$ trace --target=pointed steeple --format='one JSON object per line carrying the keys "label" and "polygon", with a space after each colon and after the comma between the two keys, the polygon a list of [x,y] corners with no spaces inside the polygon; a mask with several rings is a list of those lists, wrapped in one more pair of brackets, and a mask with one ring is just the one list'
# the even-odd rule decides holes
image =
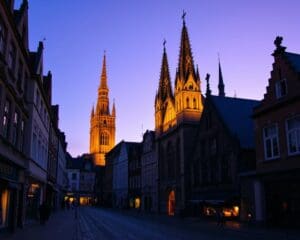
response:
{"label": "pointed steeple", "polygon": [[191,46],[186,25],[185,22],[185,11],[182,17],[183,19],[183,25],[181,35],[180,51],[179,56],[178,70],[181,77],[185,82],[190,74],[192,74],[195,80],[195,72],[193,58],[192,53]]}
{"label": "pointed steeple", "polygon": [[112,116],[116,116],[115,102],[114,98],[113,100],[113,104],[112,111]]}
{"label": "pointed steeple", "polygon": [[91,114],[91,118],[94,117],[94,105],[93,103]]}
{"label": "pointed steeple", "polygon": [[102,70],[101,77],[100,88],[103,89],[108,89],[107,82],[106,64],[106,55],[104,52],[103,61]]}
{"label": "pointed steeple", "polygon": [[206,96],[207,97],[211,95],[210,85],[209,82],[210,74],[207,73],[206,76],[205,80],[207,81]]}
{"label": "pointed steeple", "polygon": [[167,56],[166,49],[165,47],[166,41],[164,41],[163,55],[162,60],[161,70],[160,75],[159,86],[157,96],[159,98],[163,101],[166,100],[167,97],[173,97],[173,92],[172,92],[170,76],[169,71]]}
{"label": "pointed steeple", "polygon": [[223,80],[222,71],[221,69],[220,58],[218,58],[219,60],[218,69],[219,67],[219,82],[218,84],[219,96],[225,97],[225,92],[224,90],[225,86]]}

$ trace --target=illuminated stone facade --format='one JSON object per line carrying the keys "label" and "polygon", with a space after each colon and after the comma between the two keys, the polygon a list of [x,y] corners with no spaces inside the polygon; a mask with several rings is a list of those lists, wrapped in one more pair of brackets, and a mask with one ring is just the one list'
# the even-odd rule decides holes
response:
{"label": "illuminated stone facade", "polygon": [[189,156],[195,135],[196,130],[203,110],[203,99],[200,87],[200,76],[198,70],[194,65],[191,48],[185,21],[183,21],[183,26],[181,34],[181,40],[178,67],[176,71],[174,94],[172,89],[168,66],[167,56],[165,47],[164,46],[160,77],[158,90],[155,99],[155,124],[156,152],[158,161],[159,175],[158,181],[159,207],[159,211],[171,215],[179,213],[184,209],[186,200],[189,190],[186,188],[188,179],[189,171],[187,167]]}
{"label": "illuminated stone facade", "polygon": [[100,86],[99,85],[98,92],[98,98],[97,102],[96,109],[92,108],[90,123],[90,153],[94,155],[94,161],[96,165],[105,166],[105,154],[113,148],[115,144],[115,126],[116,112],[114,103],[110,114],[109,101],[109,89],[107,84],[106,63],[106,57],[104,54]]}

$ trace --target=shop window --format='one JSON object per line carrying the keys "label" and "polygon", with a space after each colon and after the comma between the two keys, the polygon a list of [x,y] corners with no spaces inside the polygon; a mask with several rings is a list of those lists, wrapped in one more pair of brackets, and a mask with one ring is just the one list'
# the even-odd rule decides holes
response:
{"label": "shop window", "polygon": [[266,127],[263,130],[264,146],[265,154],[265,158],[266,160],[273,159],[279,157],[279,151],[278,134],[278,130],[276,125],[274,123],[273,125]]}
{"label": "shop window", "polygon": [[287,128],[287,135],[288,151],[290,155],[297,154],[299,154],[300,152],[300,116],[297,116],[297,117],[287,120],[286,124]]}
{"label": "shop window", "polygon": [[3,190],[0,190],[0,229],[6,227],[7,225],[8,216],[9,198],[9,193],[7,189]]}

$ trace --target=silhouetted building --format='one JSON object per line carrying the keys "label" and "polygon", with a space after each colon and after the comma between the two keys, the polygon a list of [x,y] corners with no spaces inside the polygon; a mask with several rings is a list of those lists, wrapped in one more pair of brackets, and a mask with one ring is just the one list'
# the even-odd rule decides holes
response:
{"label": "silhouetted building", "polygon": [[112,111],[110,113],[109,98],[109,90],[107,82],[106,61],[106,57],[104,54],[100,85],[98,89],[98,98],[96,107],[95,111],[93,106],[91,114],[90,125],[90,154],[93,154],[95,165],[105,166],[105,154],[113,148],[115,144],[115,125],[116,113],[115,104],[113,103]]}
{"label": "silhouetted building", "polygon": [[141,207],[141,187],[142,183],[141,168],[141,156],[142,144],[140,143],[127,143],[128,163],[128,189],[129,207],[131,208],[140,209]]}
{"label": "silhouetted building", "polygon": [[26,149],[31,145],[26,135],[29,127],[29,110],[26,103],[27,97],[27,88],[31,70],[29,61],[28,30],[28,3],[24,0],[19,9],[14,10],[14,1],[0,1],[0,116],[1,120],[0,129],[0,229],[9,229],[14,230],[17,226],[23,226],[25,215],[25,194],[26,190],[25,175],[28,164],[28,159],[26,155]]}
{"label": "silhouetted building", "polygon": [[[255,160],[254,139],[252,115],[253,109],[260,101],[228,97],[225,97],[223,78],[219,64],[219,86],[223,85],[219,90],[218,96],[212,95],[207,82],[207,93],[194,147],[191,157],[192,161],[191,166],[191,185],[192,193],[189,202],[189,206],[192,214],[199,216],[199,215],[214,216],[220,208],[225,217],[233,217],[238,218],[240,214],[240,203],[241,199],[240,192],[240,188],[239,173],[243,171],[255,170]],[[206,80],[209,81],[209,75]]]}
{"label": "silhouetted building", "polygon": [[157,201],[158,187],[157,183],[158,177],[158,167],[155,148],[155,132],[147,130],[143,136],[142,148],[141,165],[142,187],[141,185],[142,196],[142,200],[141,202],[143,211],[148,211],[157,212],[158,208]]}
{"label": "silhouetted building", "polygon": [[300,190],[300,90],[300,55],[298,54],[285,51],[286,47],[281,46],[282,37],[277,37],[275,41],[276,48],[272,55],[274,56],[274,63],[266,93],[261,103],[254,111],[255,131],[257,167],[256,174],[252,187],[254,190],[254,208],[253,212],[254,216],[257,221],[264,221],[269,224],[278,225],[300,225]]}

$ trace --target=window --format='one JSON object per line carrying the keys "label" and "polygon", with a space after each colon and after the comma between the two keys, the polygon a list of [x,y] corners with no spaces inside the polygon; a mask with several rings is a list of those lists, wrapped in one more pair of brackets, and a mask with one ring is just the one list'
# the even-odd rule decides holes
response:
{"label": "window", "polygon": [[0,20],[0,51],[3,55],[5,48],[5,38],[6,32],[4,26],[4,25]]}
{"label": "window", "polygon": [[9,117],[10,113],[10,102],[7,100],[6,100],[4,109],[3,122],[3,136],[7,139],[9,135],[9,131],[10,115]]}
{"label": "window", "polygon": [[23,151],[24,139],[25,124],[24,120],[22,120],[21,123],[20,135],[19,148],[20,151]]}
{"label": "window", "polygon": [[77,174],[76,173],[72,173],[72,180],[76,180],[77,178]]}
{"label": "window", "polygon": [[22,61],[19,61],[18,71],[17,82],[17,87],[19,92],[23,91],[22,90],[23,76],[23,66]]}
{"label": "window", "polygon": [[8,65],[13,72],[15,69],[15,64],[16,52],[16,48],[11,41],[9,52],[8,59]]}
{"label": "window", "polygon": [[210,152],[211,156],[213,156],[217,154],[217,142],[216,138],[214,138],[211,140],[210,147]]}
{"label": "window", "polygon": [[196,109],[197,109],[197,103],[195,98],[193,98],[193,108]]}
{"label": "window", "polygon": [[101,133],[100,136],[100,145],[109,145],[109,137],[107,133]]}
{"label": "window", "polygon": [[189,102],[189,98],[187,98],[186,101],[187,108],[190,108]]}
{"label": "window", "polygon": [[15,146],[17,146],[18,134],[18,129],[19,115],[16,111],[14,114],[13,123],[12,139],[12,144]]}
{"label": "window", "polygon": [[32,158],[36,160],[37,145],[37,136],[34,132],[33,134],[32,149]]}
{"label": "window", "polygon": [[278,130],[276,125],[274,124],[272,125],[264,128],[263,133],[264,141],[265,157],[268,161],[268,159],[272,159],[278,157],[279,157],[279,153],[278,134]]}
{"label": "window", "polygon": [[288,150],[289,154],[299,154],[300,152],[300,116],[297,116],[297,117],[287,120],[287,136]]}
{"label": "window", "polygon": [[275,83],[276,95],[277,98],[280,98],[286,95],[287,93],[287,88],[286,79],[282,79],[284,80],[281,80]]}

